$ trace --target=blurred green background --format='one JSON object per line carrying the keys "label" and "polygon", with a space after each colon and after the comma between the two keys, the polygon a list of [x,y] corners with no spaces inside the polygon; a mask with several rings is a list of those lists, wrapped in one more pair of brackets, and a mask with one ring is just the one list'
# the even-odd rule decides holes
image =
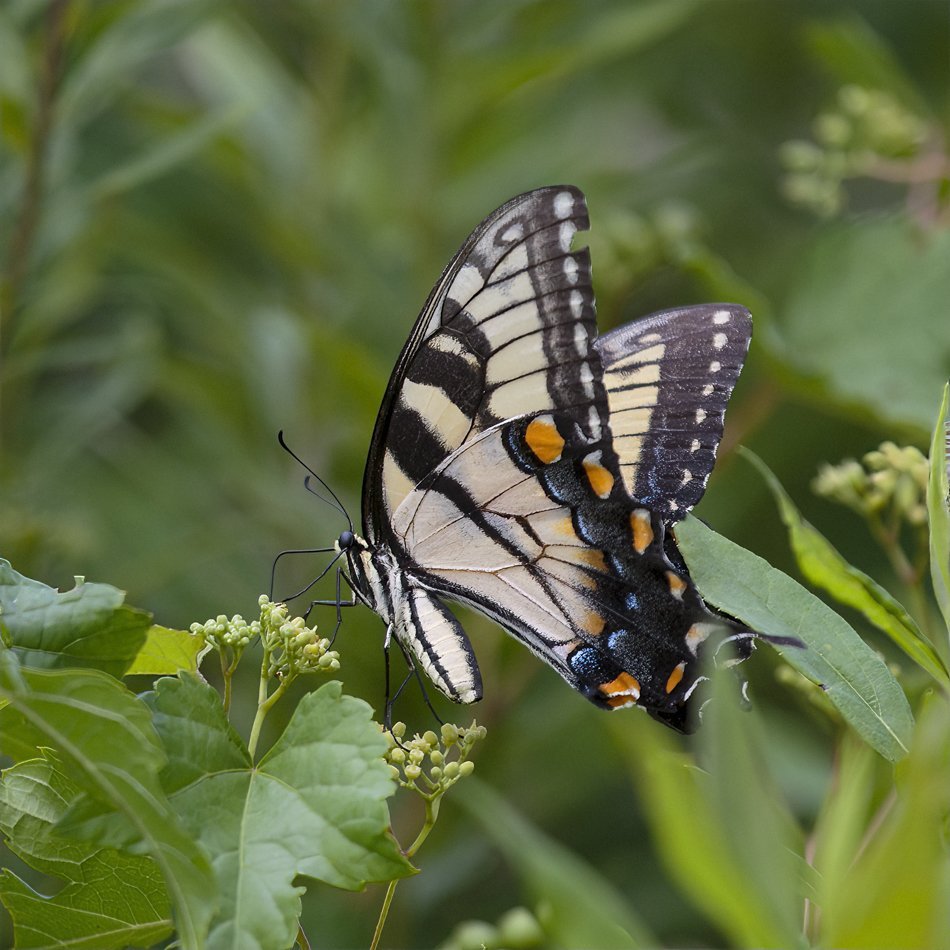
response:
{"label": "blurred green background", "polygon": [[[786,568],[791,564],[777,517],[761,483],[730,451],[741,441],[767,459],[805,512],[854,563],[887,581],[887,568],[854,518],[809,494],[818,463],[863,453],[887,437],[924,446],[950,366],[950,239],[947,216],[950,17],[944,0],[568,2],[564,0],[206,2],[202,0],[9,0],[0,7],[0,244],[2,331],[0,550],[24,574],[64,587],[78,574],[117,585],[165,625],[180,626],[220,613],[252,615],[278,550],[330,544],[346,524],[304,491],[301,470],[277,445],[276,431],[339,492],[356,521],[362,468],[377,407],[396,356],[431,285],[470,229],[506,198],[538,185],[569,182],[589,196],[595,286],[602,329],[660,308],[715,299],[744,303],[756,318],[756,337],[728,417],[724,451],[699,513],[721,532]],[[490,728],[477,772],[521,812],[605,876],[665,943],[719,945],[724,939],[672,885],[661,866],[605,717],[482,618],[466,615],[487,687],[477,718]],[[506,861],[469,814],[451,803],[418,860],[424,873],[400,886],[385,938],[391,947],[435,946],[465,917],[490,919],[529,899]],[[774,660],[763,650],[747,665],[782,789],[806,827],[826,791],[831,735],[774,676]],[[382,892],[349,895],[317,888],[305,897],[305,924],[316,946],[366,945]],[[338,640],[347,688],[379,707],[382,697],[382,625],[369,611],[353,610]],[[419,820],[414,801],[393,806],[396,833],[410,841]],[[277,594],[317,572],[319,560],[290,564]],[[431,721],[415,696],[396,711],[419,729]]]}

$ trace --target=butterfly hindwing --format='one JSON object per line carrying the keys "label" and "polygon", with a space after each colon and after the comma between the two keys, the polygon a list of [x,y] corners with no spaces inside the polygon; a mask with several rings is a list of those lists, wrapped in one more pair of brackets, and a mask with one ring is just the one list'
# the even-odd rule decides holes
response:
{"label": "butterfly hindwing", "polygon": [[609,409],[610,426],[626,493],[661,513],[668,524],[681,518],[702,498],[723,431],[725,409],[740,372],[751,338],[751,317],[745,308],[727,304],[710,304],[663,311],[625,325],[597,338],[594,343],[602,364]]}
{"label": "butterfly hindwing", "polygon": [[670,563],[664,552],[664,524],[657,514],[630,501],[615,474],[613,455],[592,446],[570,414],[544,413],[500,423],[460,448],[406,498],[394,518],[394,534],[408,557],[413,577],[430,590],[468,603],[492,617],[557,670],[564,679],[598,705],[613,709],[637,703],[680,728],[686,695],[699,674],[699,646],[714,632],[717,640],[736,632],[729,623],[708,613],[688,576]]}

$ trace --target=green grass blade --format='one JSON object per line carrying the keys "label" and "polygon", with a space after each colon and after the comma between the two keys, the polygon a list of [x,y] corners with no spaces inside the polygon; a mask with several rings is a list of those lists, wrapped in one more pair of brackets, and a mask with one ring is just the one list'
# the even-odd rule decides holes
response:
{"label": "green grass blade", "polygon": [[935,595],[950,635],[950,483],[950,401],[950,382],[944,388],[943,397],[932,439],[930,454],[930,474],[927,493],[930,539],[930,560],[932,581]]}

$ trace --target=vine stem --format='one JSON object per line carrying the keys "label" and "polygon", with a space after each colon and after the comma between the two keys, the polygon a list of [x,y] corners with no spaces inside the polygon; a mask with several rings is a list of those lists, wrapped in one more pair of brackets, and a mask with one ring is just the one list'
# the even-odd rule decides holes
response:
{"label": "vine stem", "polygon": [[[404,853],[407,858],[411,858],[423,844],[434,826],[438,816],[441,798],[441,794],[430,796],[425,796],[426,810],[425,821],[422,828],[413,843]],[[399,879],[395,879],[389,882],[369,950],[377,950],[388,915]]]}
{"label": "vine stem", "polygon": [[268,672],[271,653],[266,649],[261,668],[261,675],[259,687],[258,708],[252,726],[248,742],[248,751],[252,760],[254,759],[262,725],[267,714],[284,693],[294,679],[294,675],[289,675],[279,681],[278,685],[274,692],[268,696],[267,692],[269,679]]}

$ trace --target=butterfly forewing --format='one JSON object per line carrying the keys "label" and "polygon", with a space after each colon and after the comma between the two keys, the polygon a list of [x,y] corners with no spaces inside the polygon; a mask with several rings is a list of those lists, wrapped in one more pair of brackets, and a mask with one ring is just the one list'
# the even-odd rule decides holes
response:
{"label": "butterfly forewing", "polygon": [[599,372],[587,361],[596,326],[588,251],[571,249],[574,233],[589,226],[583,194],[568,186],[541,189],[509,201],[476,230],[449,265],[428,301],[394,371],[373,438],[364,484],[364,529],[370,542],[385,537],[388,520],[407,494],[457,448],[497,422],[528,412],[574,406],[588,431],[596,435],[607,409]]}

